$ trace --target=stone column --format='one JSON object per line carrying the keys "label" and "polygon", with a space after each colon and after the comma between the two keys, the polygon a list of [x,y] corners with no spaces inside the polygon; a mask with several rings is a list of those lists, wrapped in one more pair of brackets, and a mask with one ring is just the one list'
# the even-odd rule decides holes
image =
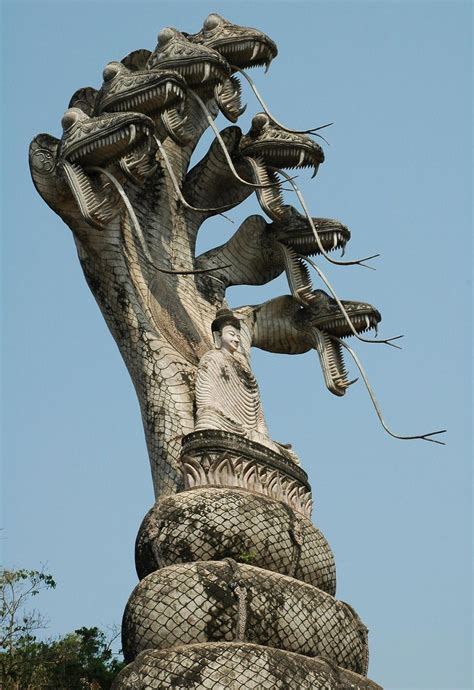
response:
{"label": "stone column", "polygon": [[381,689],[366,677],[368,665],[367,629],[351,606],[335,598],[336,581],[334,558],[326,539],[310,520],[313,500],[305,471],[269,448],[223,431],[205,430],[184,436],[181,459],[183,480],[182,491],[159,499],[143,520],[136,542],[136,566],[140,581],[129,600],[123,617],[122,642],[128,666],[117,676],[113,690],[173,688],[213,689],[228,688],[243,689]]}

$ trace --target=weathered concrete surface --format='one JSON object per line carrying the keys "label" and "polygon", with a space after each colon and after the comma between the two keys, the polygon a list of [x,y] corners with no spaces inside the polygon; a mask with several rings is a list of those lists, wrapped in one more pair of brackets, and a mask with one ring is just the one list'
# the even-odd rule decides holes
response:
{"label": "weathered concrete surface", "polygon": [[273,647],[313,657],[323,656],[341,667],[363,674],[367,673],[368,659],[367,630],[355,612],[345,603],[316,588],[289,577],[227,559],[223,561],[202,562],[170,566],[149,575],[140,582],[129,599],[124,615],[122,631],[122,640],[125,659],[130,662],[138,653],[147,649],[164,649],[178,645],[203,642],[244,641]]}
{"label": "weathered concrete surface", "polygon": [[184,562],[215,560],[229,558],[296,578],[334,595],[336,586],[334,557],[328,544],[321,532],[304,516],[290,508],[286,503],[240,489],[200,488],[166,497],[158,501],[145,517],[138,533],[136,544],[136,567],[140,579],[160,568]]}
{"label": "weathered concrete surface", "polygon": [[165,651],[151,650],[140,653],[134,662],[125,668],[115,681],[112,690],[155,690],[169,688],[186,688],[196,690],[369,690],[382,690],[381,686],[362,676],[337,666],[323,658],[311,658],[273,648],[244,643],[190,644]]}
{"label": "weathered concrete surface", "polygon": [[[191,158],[200,138],[220,110],[234,124],[243,111],[235,65],[244,69],[270,63],[277,51],[274,42],[256,29],[237,26],[212,13],[194,36],[167,27],[160,32],[156,51],[134,50],[120,62],[107,64],[100,93],[89,87],[76,91],[62,120],[62,140],[46,134],[37,135],[29,148],[32,179],[41,197],[71,227],[83,272],[126,364],[137,393],[142,414],[156,498],[191,489],[197,491],[161,503],[145,521],[136,547],[139,574],[149,573],[132,594],[124,618],[124,649],[129,660],[142,650],[195,642],[246,641],[267,645],[268,650],[243,644],[223,649],[221,667],[203,676],[202,687],[304,687],[313,672],[311,687],[372,687],[333,667],[332,663],[364,674],[367,667],[367,631],[351,608],[330,596],[335,587],[334,559],[323,537],[309,524],[312,502],[307,476],[290,448],[271,441],[264,423],[257,387],[249,366],[251,346],[275,353],[298,354],[317,349],[327,389],[341,397],[349,386],[340,338],[377,327],[380,313],[366,302],[341,301],[313,287],[308,269],[311,255],[345,245],[351,233],[338,221],[301,216],[282,201],[281,178],[285,169],[315,167],[324,161],[323,149],[305,133],[282,127],[266,113],[256,114],[246,135],[238,126],[224,128],[201,161],[190,170]],[[242,203],[253,191],[270,224],[261,216],[249,216],[228,242],[196,258],[196,239],[204,220]],[[226,289],[235,284],[266,284],[285,270],[290,292],[258,305],[240,306],[233,333],[213,329],[218,311],[226,305]],[[160,687],[161,652],[155,651],[122,674],[123,687]],[[170,684],[175,687],[195,686],[207,653],[201,646],[204,661],[191,649],[180,657],[194,660],[195,669],[186,662]],[[210,329],[217,332],[231,359],[211,353]],[[156,654],[157,669],[147,681],[143,674]],[[289,652],[304,653],[306,661],[289,664]],[[211,487],[222,487],[225,493],[204,494]],[[211,359],[215,366],[196,382]],[[240,662],[243,680],[231,670]],[[292,667],[291,681],[281,671]],[[323,655],[332,662],[310,660]]]}
{"label": "weathered concrete surface", "polygon": [[201,429],[183,437],[183,447],[181,457],[181,464],[185,489],[191,489],[203,486],[218,486],[232,488],[242,488],[283,501],[291,508],[309,518],[311,517],[312,505],[311,489],[306,472],[295,461],[298,457],[288,449],[288,455],[275,452],[272,448],[233,432],[214,429]]}

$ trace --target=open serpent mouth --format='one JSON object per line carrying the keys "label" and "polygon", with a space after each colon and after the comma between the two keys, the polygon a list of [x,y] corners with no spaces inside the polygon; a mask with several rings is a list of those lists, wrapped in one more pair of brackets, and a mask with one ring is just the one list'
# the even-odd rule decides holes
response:
{"label": "open serpent mouth", "polygon": [[313,178],[324,159],[324,153],[320,146],[305,134],[287,132],[277,125],[264,113],[259,113],[253,117],[250,130],[241,138],[239,146],[239,153],[242,158],[249,165],[253,179],[263,186],[255,191],[261,206],[274,222],[284,222],[287,216],[287,208],[284,204],[281,192],[281,181],[278,172],[284,168],[301,168],[310,167],[314,169]]}
{"label": "open serpent mouth", "polygon": [[76,108],[72,108],[65,113],[62,120],[64,131],[61,154],[64,160],[71,163],[79,164],[83,167],[109,164],[136,149],[141,147],[149,141],[154,129],[153,123],[148,117],[135,113],[129,113],[122,115],[102,115],[96,118],[89,118]]}
{"label": "open serpent mouth", "polygon": [[167,69],[173,69],[183,76],[190,87],[197,87],[202,84],[211,85],[221,81],[229,76],[228,71],[223,69],[220,63],[214,63],[208,60],[197,61],[194,59],[188,63],[177,60],[166,62]]}
{"label": "open serpent mouth", "polygon": [[[378,311],[374,310],[353,314],[344,302],[343,303],[348,312],[350,320],[358,334],[373,330],[377,333],[378,325],[381,319]],[[349,329],[346,319],[342,316],[329,316],[318,319],[318,328],[328,332],[332,335],[343,338],[352,336],[353,334]]]}
{"label": "open serpent mouth", "polygon": [[305,143],[297,144],[299,143],[289,144],[285,142],[273,141],[269,140],[241,146],[241,155],[255,159],[260,164],[270,168],[287,169],[292,169],[313,168],[313,177],[315,176],[319,168],[320,163],[324,162],[324,155],[321,148],[314,142],[309,145]]}
{"label": "open serpent mouth", "polygon": [[246,155],[253,155],[262,157],[267,164],[275,168],[283,168],[287,169],[296,168],[313,168],[317,171],[319,164],[323,162],[324,158],[321,148],[315,142],[312,146],[304,144],[294,144],[289,146],[282,143],[256,144],[250,147],[246,151]]}
{"label": "open serpent mouth", "polygon": [[[322,253],[313,232],[305,218],[299,214],[295,217],[295,211],[290,207],[283,207],[283,211],[291,214],[286,222],[276,223],[269,230],[269,236],[288,247],[292,247],[296,253],[306,256],[312,256]],[[344,250],[351,236],[349,229],[338,220],[312,217],[313,224],[318,234],[319,239],[325,251]]]}
{"label": "open serpent mouth", "polygon": [[190,141],[192,131],[189,127],[185,104],[186,100],[187,83],[183,76],[176,72],[164,70],[139,70],[131,71],[121,63],[112,62],[105,67],[103,75],[104,82],[96,103],[96,111],[127,112],[132,111],[153,117],[156,128],[156,133],[161,139],[169,135],[178,145],[184,145]]}
{"label": "open serpent mouth", "polygon": [[258,158],[270,167],[287,169],[306,168],[313,168],[315,175],[324,157],[321,149],[315,142],[313,145],[301,144],[288,144],[284,142],[273,142],[269,141],[247,146],[241,150],[243,155]]}
{"label": "open serpent mouth", "polygon": [[104,82],[96,103],[96,112],[139,112],[145,114],[151,114],[173,106],[185,99],[186,82],[176,73],[169,71],[158,72],[144,71],[129,72],[121,63],[112,62],[106,66],[103,73]]}
{"label": "open serpent mouth", "polygon": [[[341,314],[334,313],[326,315],[319,315],[313,319],[313,328],[312,332],[313,344],[318,353],[326,386],[330,392],[338,396],[343,396],[349,386],[357,380],[349,381],[341,346],[332,336],[343,338],[353,335],[345,318]],[[380,313],[370,305],[362,303],[344,301],[342,302],[357,333],[362,333],[373,329],[377,330],[378,323],[382,320]],[[316,295],[322,298],[323,302],[331,304],[333,300],[322,291],[316,291]]]}
{"label": "open serpent mouth", "polygon": [[[344,249],[350,237],[349,231],[337,230],[321,230],[316,226],[319,237],[325,251],[332,251],[338,249]],[[306,236],[300,236],[285,240],[286,239],[279,240],[283,243],[291,246],[299,253],[309,256],[313,256],[322,253],[316,241],[312,232]]]}
{"label": "open serpent mouth", "polygon": [[123,171],[133,177],[133,168],[137,165],[142,174],[152,163],[150,153],[151,136],[154,130],[153,121],[144,115],[138,113],[116,114],[104,114],[92,119],[77,108],[70,108],[64,115],[62,121],[64,131],[61,146],[60,159],[65,177],[79,207],[81,214],[88,223],[101,229],[117,214],[120,207],[108,184],[98,184],[97,176],[86,172],[91,167],[105,167],[118,161]]}
{"label": "open serpent mouth", "polygon": [[240,155],[257,159],[270,168],[279,168],[290,169],[310,167],[314,169],[313,176],[317,173],[319,166],[324,160],[324,153],[321,147],[306,134],[292,133],[287,132],[277,125],[264,113],[258,113],[252,120],[251,128],[247,134],[242,137],[240,148]]}
{"label": "open serpent mouth", "polygon": [[135,95],[131,95],[109,108],[112,112],[117,111],[129,111],[134,108],[138,108],[140,112],[145,114],[154,112],[162,109],[166,106],[170,106],[185,99],[185,93],[180,84],[170,81],[168,77],[164,82],[153,87],[150,84],[145,91],[141,90]]}
{"label": "open serpent mouth", "polygon": [[235,123],[245,110],[247,105],[242,105],[241,98],[241,86],[239,81],[236,77],[232,76],[224,81],[217,84],[214,89],[214,96],[219,107],[224,116],[232,122]]}
{"label": "open serpent mouth", "polygon": [[216,41],[214,44],[208,43],[208,45],[218,51],[230,64],[243,69],[247,69],[260,66],[264,66],[268,68],[276,53],[271,43],[270,39],[250,38],[250,39],[239,41]]}
{"label": "open serpent mouth", "polygon": [[218,82],[228,78],[231,73],[229,64],[219,53],[203,45],[195,44],[188,40],[184,34],[170,27],[166,27],[159,32],[157,45],[155,51],[150,55],[146,66],[148,70],[174,70],[185,79],[188,86],[195,88],[213,86]]}
{"label": "open serpent mouth", "polygon": [[267,69],[271,62],[276,56],[278,52],[276,44],[265,34],[253,28],[236,25],[216,13],[210,13],[206,19],[200,32],[189,36],[189,40],[195,43],[204,45],[217,51],[232,65],[245,69],[264,65]]}
{"label": "open serpent mouth", "polygon": [[324,332],[315,329],[313,334],[314,340],[314,346],[318,353],[326,387],[332,393],[340,397],[344,395],[347,389],[354,381],[349,381],[348,376],[343,357],[341,345],[333,340]]}

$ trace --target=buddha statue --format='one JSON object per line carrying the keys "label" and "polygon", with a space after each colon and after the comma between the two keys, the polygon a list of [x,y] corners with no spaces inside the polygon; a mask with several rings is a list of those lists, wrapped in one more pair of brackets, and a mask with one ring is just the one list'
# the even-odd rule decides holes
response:
{"label": "buddha statue", "polygon": [[298,465],[298,458],[289,445],[282,445],[270,439],[263,413],[258,385],[247,360],[241,350],[240,320],[228,309],[220,309],[211,325],[215,348],[204,354],[199,363],[195,390],[196,408],[195,430],[215,429],[236,434],[267,447]]}

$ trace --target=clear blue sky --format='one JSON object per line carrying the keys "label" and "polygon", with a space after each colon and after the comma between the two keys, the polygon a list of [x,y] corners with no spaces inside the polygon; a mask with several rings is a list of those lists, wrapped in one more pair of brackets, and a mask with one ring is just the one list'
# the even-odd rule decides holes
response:
{"label": "clear blue sky", "polygon": [[[360,382],[342,400],[326,391],[315,352],[295,357],[255,352],[254,364],[271,433],[283,441],[292,442],[309,474],[315,497],[314,519],[333,547],[338,568],[338,597],[352,604],[370,629],[370,676],[388,689],[471,689],[470,662],[471,374],[470,331],[471,100],[470,95],[471,5],[467,2],[159,2],[3,2],[3,308],[4,564],[36,568],[43,562],[58,581],[58,589],[38,602],[51,619],[49,634],[56,635],[84,625],[118,624],[134,583],[133,544],[140,521],[154,500],[137,401],[125,368],[81,273],[70,231],[36,194],[28,174],[28,142],[40,131],[60,136],[60,119],[74,90],[84,85],[100,86],[103,66],[137,48],[154,49],[157,31],[167,25],[194,33],[210,11],[217,11],[235,22],[260,27],[278,43],[280,53],[267,75],[252,73],[276,116],[295,128],[336,122],[327,132],[326,161],[314,181],[303,171],[298,178],[313,215],[337,217],[354,233],[347,254],[352,257],[381,252],[376,273],[359,268],[337,268],[320,261],[342,298],[367,300],[381,309],[383,335],[405,334],[402,351],[355,342],[389,423],[402,434],[448,428],[447,446],[393,440],[381,430]],[[231,304],[256,303],[288,291],[283,278],[264,288],[243,288],[230,292]],[[233,229],[221,219],[202,231],[202,249],[221,243]],[[254,198],[232,214],[236,222],[259,209]],[[245,86],[248,108],[241,127],[260,109]]]}

